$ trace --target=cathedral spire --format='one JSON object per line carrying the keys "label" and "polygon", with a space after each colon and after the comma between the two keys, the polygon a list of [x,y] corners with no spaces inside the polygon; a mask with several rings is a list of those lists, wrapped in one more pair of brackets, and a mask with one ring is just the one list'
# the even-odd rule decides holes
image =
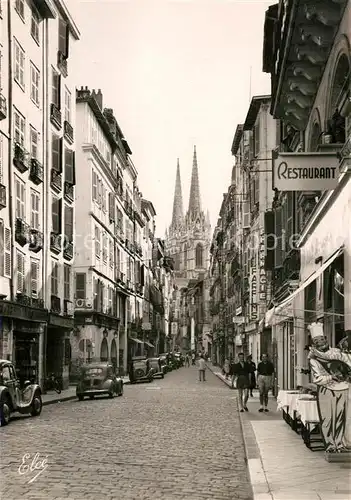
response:
{"label": "cathedral spire", "polygon": [[180,227],[183,223],[184,214],[181,182],[180,172],[179,159],[177,159],[176,181],[175,185],[174,198],[173,207],[173,211],[171,227],[176,228]]}
{"label": "cathedral spire", "polygon": [[194,146],[193,161],[190,192],[189,201],[188,215],[192,218],[201,213],[201,206],[200,193],[199,180],[197,160],[196,150],[196,146]]}

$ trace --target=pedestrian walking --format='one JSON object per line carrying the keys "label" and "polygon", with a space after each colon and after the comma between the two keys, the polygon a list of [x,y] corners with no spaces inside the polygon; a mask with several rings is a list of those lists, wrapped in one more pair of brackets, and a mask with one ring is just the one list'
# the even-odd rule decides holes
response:
{"label": "pedestrian walking", "polygon": [[224,364],[224,368],[225,378],[228,379],[229,375],[230,367],[230,363],[228,359],[229,358],[226,358]]}
{"label": "pedestrian walking", "polygon": [[198,361],[199,377],[199,381],[206,381],[205,376],[206,365],[205,362],[203,355],[201,354],[199,359]]}
{"label": "pedestrian walking", "polygon": [[252,359],[252,355],[250,355],[247,357],[247,361],[250,365],[252,370],[250,374],[250,387],[249,385],[250,392],[250,396],[253,397],[253,389],[256,389],[256,374],[255,376],[256,369],[256,365],[253,361]]}
{"label": "pedestrian walking", "polygon": [[268,412],[268,391],[272,388],[273,382],[274,370],[274,366],[272,362],[268,360],[267,354],[263,354],[261,357],[261,361],[258,365],[257,370],[257,381],[259,390],[260,398],[260,405],[259,412]]}
{"label": "pedestrian walking", "polygon": [[186,353],[185,358],[185,367],[189,367],[190,366],[190,362],[189,355],[190,354]]}
{"label": "pedestrian walking", "polygon": [[192,365],[195,366],[196,356],[194,352],[193,352],[191,357],[192,361]]}
{"label": "pedestrian walking", "polygon": [[247,404],[249,394],[250,378],[250,374],[252,370],[251,365],[244,360],[244,353],[238,354],[239,362],[234,364],[233,369],[233,376],[236,380],[236,387],[238,391],[240,412],[248,411]]}

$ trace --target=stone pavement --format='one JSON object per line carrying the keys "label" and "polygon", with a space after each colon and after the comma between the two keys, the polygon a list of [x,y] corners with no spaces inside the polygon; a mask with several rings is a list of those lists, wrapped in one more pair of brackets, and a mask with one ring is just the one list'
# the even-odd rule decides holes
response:
{"label": "stone pavement", "polygon": [[[351,500],[351,469],[350,464],[327,463],[324,458],[323,452],[312,452],[304,445],[302,439],[283,420],[280,412],[276,412],[276,403],[274,398],[270,397],[269,405],[270,413],[258,413],[259,404],[258,393],[254,390],[254,398],[250,398],[248,402],[249,413],[240,414],[251,481],[255,500]],[[219,368],[208,365],[210,369],[215,371]],[[223,376],[215,374],[223,380]]]}
{"label": "stone pavement", "polygon": [[[169,373],[163,380],[156,380],[152,383],[126,386],[123,397],[111,399],[101,397],[95,400],[73,401],[45,407],[39,418],[21,416],[12,420],[9,425],[0,429],[2,440],[0,479],[0,497],[9,500],[70,499],[83,500],[152,500],[252,500],[252,490],[250,484],[235,393],[229,390],[209,371],[206,382],[198,382],[198,371],[194,366]],[[36,462],[47,459],[45,470],[32,482],[38,470],[32,472],[21,463],[30,464],[37,453]]]}

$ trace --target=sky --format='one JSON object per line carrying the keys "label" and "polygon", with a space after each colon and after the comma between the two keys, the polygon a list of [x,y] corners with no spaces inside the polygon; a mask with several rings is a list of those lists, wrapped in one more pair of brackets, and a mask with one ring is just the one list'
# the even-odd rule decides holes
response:
{"label": "sky", "polygon": [[270,78],[262,72],[262,58],[264,13],[272,1],[228,0],[65,0],[67,5],[81,33],[81,40],[75,45],[73,69],[76,85],[102,90],[104,107],[112,108],[133,153],[131,158],[138,171],[138,184],[144,198],[151,200],[157,213],[156,224],[156,235],[162,238],[171,221],[177,159],[179,158],[185,211],[188,207],[193,151],[193,145],[197,149],[202,207],[209,212],[213,231],[215,226],[223,197],[229,186],[234,159],[231,154],[231,145],[237,125],[245,120],[251,97],[270,93]]}

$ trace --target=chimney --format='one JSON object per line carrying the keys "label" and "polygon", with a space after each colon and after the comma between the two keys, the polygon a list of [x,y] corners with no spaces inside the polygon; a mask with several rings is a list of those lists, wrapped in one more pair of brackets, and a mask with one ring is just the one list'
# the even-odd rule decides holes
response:
{"label": "chimney", "polygon": [[92,92],[92,97],[94,97],[101,111],[103,111],[103,96],[100,88],[97,93],[95,90],[95,88]]}

